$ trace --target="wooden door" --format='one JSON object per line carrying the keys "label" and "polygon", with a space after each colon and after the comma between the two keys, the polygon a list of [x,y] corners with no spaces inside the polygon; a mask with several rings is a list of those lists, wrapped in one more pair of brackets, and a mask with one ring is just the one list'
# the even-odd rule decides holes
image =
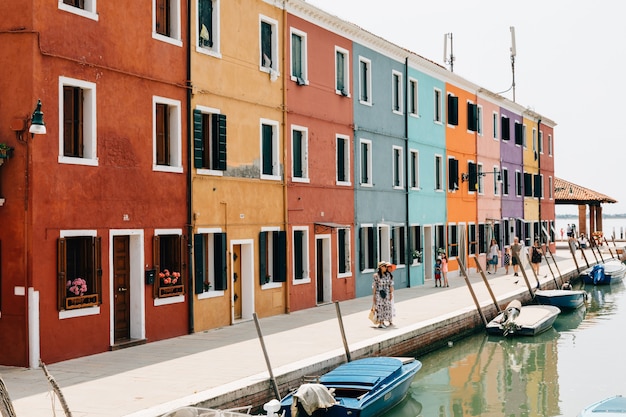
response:
{"label": "wooden door", "polygon": [[234,245],[233,248],[232,262],[233,274],[233,297],[234,315],[234,319],[242,319],[242,289],[241,266],[241,245]]}
{"label": "wooden door", "polygon": [[115,236],[113,239],[113,258],[114,280],[113,288],[114,298],[114,342],[130,340],[130,267],[129,244],[130,240],[128,236]]}
{"label": "wooden door", "polygon": [[324,301],[324,263],[324,239],[316,239],[316,246],[317,244],[316,253],[316,273],[317,299],[317,303],[323,303]]}

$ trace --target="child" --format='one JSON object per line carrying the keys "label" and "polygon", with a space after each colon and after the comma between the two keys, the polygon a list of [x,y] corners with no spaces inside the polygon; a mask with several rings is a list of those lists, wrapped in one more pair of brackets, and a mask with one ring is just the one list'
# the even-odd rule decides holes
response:
{"label": "child", "polygon": [[505,274],[508,275],[509,271],[510,262],[511,258],[510,250],[508,246],[504,248],[505,249],[503,262],[505,270]]}
{"label": "child", "polygon": [[441,282],[441,259],[439,258],[437,258],[435,266],[435,287],[442,287]]}

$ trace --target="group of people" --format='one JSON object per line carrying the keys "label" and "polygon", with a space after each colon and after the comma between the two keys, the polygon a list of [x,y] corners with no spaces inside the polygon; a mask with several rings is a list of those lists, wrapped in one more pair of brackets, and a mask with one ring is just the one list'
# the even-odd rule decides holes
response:
{"label": "group of people", "polygon": [[[394,265],[384,260],[378,263],[376,272],[373,277],[373,304],[370,316],[377,327],[382,328],[393,326],[393,318],[395,311],[393,296],[394,281],[393,274]],[[514,276],[519,276],[518,271],[523,249],[518,237],[515,237],[513,243],[504,249],[504,255],[502,263],[505,269],[505,273],[509,275],[509,266],[513,267]],[[436,259],[434,269],[435,287],[449,287],[448,276],[448,261],[445,253],[441,253]],[[501,252],[496,239],[492,239],[488,250],[486,270],[488,274],[496,274],[500,263]],[[538,276],[543,253],[539,240],[535,240],[529,251],[530,261],[534,274]]]}

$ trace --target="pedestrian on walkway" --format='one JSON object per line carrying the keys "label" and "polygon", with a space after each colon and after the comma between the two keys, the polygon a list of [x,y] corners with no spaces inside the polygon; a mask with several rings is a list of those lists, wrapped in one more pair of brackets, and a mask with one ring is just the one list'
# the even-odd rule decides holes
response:
{"label": "pedestrian on walkway", "polygon": [[442,265],[441,260],[439,257],[436,261],[435,266],[434,277],[435,275],[435,287],[442,287],[441,278],[441,269]]}
{"label": "pedestrian on walkway", "polygon": [[539,240],[535,240],[534,244],[531,248],[531,261],[532,267],[537,277],[539,276],[539,270],[542,259],[542,253],[541,248],[539,242]]}
{"label": "pedestrian on walkway", "polygon": [[509,272],[509,268],[511,261],[511,256],[510,249],[507,245],[504,250],[503,263],[505,269],[505,273],[507,276]]}
{"label": "pedestrian on walkway", "polygon": [[514,237],[514,242],[512,246],[511,244],[512,263],[514,272],[514,276],[519,276],[518,273],[519,264],[521,260],[521,252],[523,247],[521,243],[520,242],[518,237]]}
{"label": "pedestrian on walkway", "polygon": [[377,271],[373,277],[373,282],[372,286],[373,290],[373,307],[375,310],[379,328],[385,328],[393,325],[393,291],[394,285],[393,276],[389,270],[391,265],[390,262],[382,261],[378,263]]}
{"label": "pedestrian on walkway", "polygon": [[487,273],[490,274],[492,273],[489,269],[493,269],[493,274],[497,273],[498,266],[500,253],[499,247],[495,238],[491,239],[491,243],[488,254],[487,261]]}
{"label": "pedestrian on walkway", "polygon": [[444,280],[443,284],[445,287],[449,287],[448,279],[447,274],[448,276],[448,262],[447,257],[445,253],[443,253],[440,255],[442,267],[441,265],[441,267],[442,275]]}

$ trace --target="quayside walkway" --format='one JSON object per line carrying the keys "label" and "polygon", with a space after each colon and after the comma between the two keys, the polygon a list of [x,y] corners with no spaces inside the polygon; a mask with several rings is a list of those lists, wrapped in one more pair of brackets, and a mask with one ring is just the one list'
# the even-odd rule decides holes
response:
{"label": "quayside walkway", "polygon": [[[274,393],[254,320],[226,327],[48,365],[48,370],[57,382],[74,417],[152,417],[182,406],[193,404],[215,407],[236,404],[238,399],[263,401],[262,396],[269,397]],[[370,296],[338,303],[352,359],[379,352],[393,353],[393,347],[411,340],[426,349],[431,341],[438,341],[440,345],[461,335],[455,329],[463,316],[482,327],[482,321],[463,277],[450,273],[450,288],[435,288],[432,282],[416,288],[395,289],[396,315],[393,328],[376,329],[367,318],[371,303]],[[274,378],[281,387],[281,395],[301,375],[311,375],[345,361],[345,353],[335,303],[287,314],[260,319],[259,323]],[[18,417],[63,416],[63,410],[41,369],[29,369],[0,366],[0,376],[4,381]],[[500,305],[511,298],[530,296],[522,275],[515,277],[511,268],[507,276],[503,268],[499,268],[497,275],[487,275],[492,290]],[[478,272],[471,272],[469,279],[480,304],[495,311],[492,299]],[[558,244],[555,256],[560,271],[564,276],[574,274],[576,268],[571,254],[565,245]],[[540,282],[547,287],[553,287],[554,281],[544,260],[541,267]],[[526,267],[530,282],[535,282],[531,269]],[[590,253],[588,262],[595,261]]]}

